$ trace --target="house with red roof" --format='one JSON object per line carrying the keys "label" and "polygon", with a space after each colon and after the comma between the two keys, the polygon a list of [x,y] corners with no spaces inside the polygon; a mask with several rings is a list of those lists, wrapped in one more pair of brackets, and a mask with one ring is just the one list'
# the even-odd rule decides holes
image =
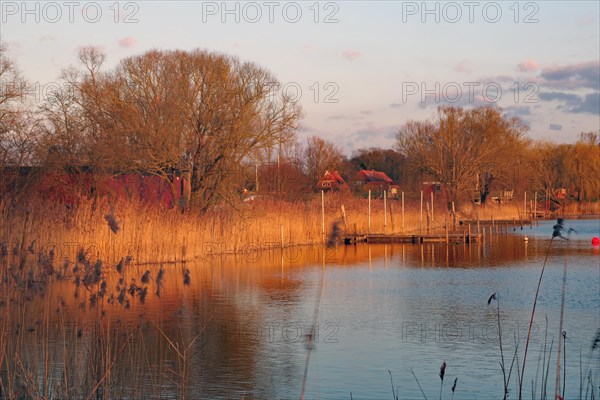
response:
{"label": "house with red roof", "polygon": [[338,171],[332,171],[326,170],[325,172],[316,185],[316,190],[323,190],[327,191],[331,190],[338,191],[350,191],[349,187],[341,176]]}
{"label": "house with red roof", "polygon": [[383,191],[387,191],[389,197],[397,197],[399,192],[399,186],[384,172],[372,170],[359,170],[355,177],[355,184],[357,191],[361,191],[365,192],[370,190],[377,195],[383,195]]}

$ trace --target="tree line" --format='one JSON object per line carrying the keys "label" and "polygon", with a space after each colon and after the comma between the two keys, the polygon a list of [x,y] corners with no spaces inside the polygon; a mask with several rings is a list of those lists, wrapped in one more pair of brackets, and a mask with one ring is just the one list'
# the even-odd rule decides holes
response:
{"label": "tree line", "polygon": [[599,200],[600,193],[600,132],[582,133],[575,144],[533,141],[526,136],[528,128],[519,118],[506,116],[499,108],[487,107],[471,109],[440,107],[433,119],[408,122],[400,128],[394,148],[362,148],[347,157],[338,145],[319,137],[311,137],[302,144],[298,138],[298,124],[302,117],[302,109],[294,98],[279,90],[280,85],[274,74],[262,66],[225,54],[200,49],[189,51],[155,50],[120,60],[113,68],[105,67],[105,54],[92,46],[79,51],[77,66],[63,69],[56,90],[46,93],[41,102],[34,102],[27,90],[28,84],[13,60],[9,59],[6,46],[0,43],[0,169],[32,166],[43,173],[62,170],[91,172],[93,176],[128,173],[143,173],[158,176],[175,190],[175,172],[187,178],[191,186],[184,204],[204,211],[217,204],[238,202],[244,189],[259,193],[277,194],[293,199],[306,197],[326,170],[336,170],[350,182],[359,169],[373,169],[387,173],[405,192],[418,193],[424,180],[444,183],[451,199],[457,202],[472,199],[475,190],[482,199],[493,189],[532,190],[553,197],[557,188],[565,188],[579,201]]}

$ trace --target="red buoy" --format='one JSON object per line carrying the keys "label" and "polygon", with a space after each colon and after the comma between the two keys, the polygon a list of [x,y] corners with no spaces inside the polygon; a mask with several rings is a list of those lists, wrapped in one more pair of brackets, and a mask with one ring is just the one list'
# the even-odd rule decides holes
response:
{"label": "red buoy", "polygon": [[597,237],[593,237],[592,240],[592,244],[595,246],[599,246],[600,244],[600,239]]}

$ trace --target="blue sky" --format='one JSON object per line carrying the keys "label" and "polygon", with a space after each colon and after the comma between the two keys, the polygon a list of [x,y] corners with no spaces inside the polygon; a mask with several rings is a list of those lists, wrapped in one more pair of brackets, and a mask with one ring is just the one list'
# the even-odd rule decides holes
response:
{"label": "blue sky", "polygon": [[517,115],[530,125],[530,138],[566,142],[576,141],[580,132],[600,129],[600,3],[596,1],[490,1],[425,2],[397,1],[308,1],[290,2],[268,1],[246,2],[177,1],[29,2],[2,0],[0,6],[0,39],[9,46],[11,56],[33,87],[43,88],[58,80],[61,69],[77,63],[77,50],[83,46],[99,46],[107,55],[107,67],[114,66],[120,59],[154,49],[187,49],[202,48],[234,55],[246,61],[253,61],[272,71],[283,85],[281,90],[294,90],[305,114],[301,124],[300,138],[317,135],[337,143],[349,154],[355,149],[372,146],[391,147],[396,132],[407,120],[430,118],[438,105],[449,104],[468,106],[495,104],[511,115]]}

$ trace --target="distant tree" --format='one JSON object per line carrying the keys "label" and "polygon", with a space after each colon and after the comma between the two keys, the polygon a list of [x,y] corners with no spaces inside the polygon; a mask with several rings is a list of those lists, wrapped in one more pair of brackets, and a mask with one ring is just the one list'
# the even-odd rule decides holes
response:
{"label": "distant tree", "polygon": [[560,146],[551,142],[539,141],[533,143],[528,152],[527,159],[529,166],[531,184],[534,191],[541,192],[543,196],[549,199],[556,200],[556,189],[563,187],[563,181],[565,174],[565,162],[568,152],[568,146]]}
{"label": "distant tree", "polygon": [[487,173],[499,178],[508,175],[506,171],[510,168],[521,147],[521,139],[528,128],[517,118],[504,117],[498,108],[486,107],[467,110],[453,107],[439,107],[434,121],[409,121],[397,133],[397,150],[415,166],[445,185],[452,201],[458,202],[461,195],[476,188],[479,175]]}
{"label": "distant tree", "polygon": [[309,180],[314,184],[318,181],[326,170],[339,170],[345,162],[345,157],[340,147],[333,143],[316,136],[313,136],[308,139],[304,154],[304,160],[306,173]]}
{"label": "distant tree", "polygon": [[0,42],[0,133],[5,132],[8,128],[8,123],[7,119],[11,114],[15,112],[15,105],[23,101],[25,95],[26,83],[13,60],[9,59],[7,46],[2,42]]}
{"label": "distant tree", "polygon": [[536,142],[531,145],[527,159],[530,165],[530,173],[534,190],[541,191],[543,195],[558,202],[556,195],[557,189],[567,189],[568,193],[577,201],[590,200],[596,200],[600,198],[600,146],[600,134],[593,132],[580,134],[580,140],[573,144],[558,144],[550,142]]}
{"label": "distant tree", "polygon": [[0,41],[0,169],[6,166],[21,166],[31,164],[34,145],[37,139],[37,130],[39,126],[39,121],[35,114],[26,108],[27,94],[27,84],[14,61],[8,57],[8,47]]}
{"label": "distant tree", "polygon": [[568,162],[569,177],[569,181],[574,183],[574,190],[577,194],[577,200],[581,201],[586,200],[596,200],[600,199],[600,131],[594,132],[586,132],[580,134],[580,138],[573,146],[573,153]]}
{"label": "distant tree", "polygon": [[406,171],[406,158],[400,153],[393,149],[387,149],[372,147],[358,149],[353,155],[349,161],[353,168],[354,172],[362,169],[379,171],[384,172],[394,181],[400,183]]}

